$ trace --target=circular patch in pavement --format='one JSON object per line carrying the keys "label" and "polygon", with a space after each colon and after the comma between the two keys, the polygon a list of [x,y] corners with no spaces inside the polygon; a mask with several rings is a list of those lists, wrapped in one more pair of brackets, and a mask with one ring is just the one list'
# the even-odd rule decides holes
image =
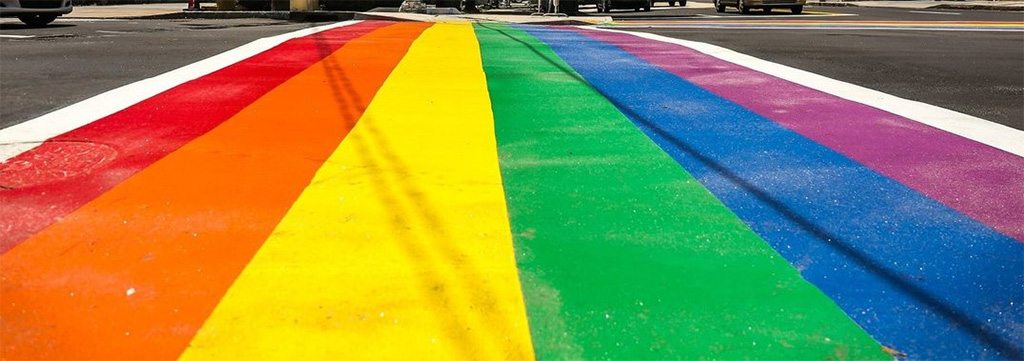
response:
{"label": "circular patch in pavement", "polygon": [[89,142],[69,141],[48,141],[42,143],[37,147],[27,151],[0,164],[0,187],[8,189],[14,189],[65,181],[86,175],[100,168],[114,160],[119,155],[115,149],[107,145]]}

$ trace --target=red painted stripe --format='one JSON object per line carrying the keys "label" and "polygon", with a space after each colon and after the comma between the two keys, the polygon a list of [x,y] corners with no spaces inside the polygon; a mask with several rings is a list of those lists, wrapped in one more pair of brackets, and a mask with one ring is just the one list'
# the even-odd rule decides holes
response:
{"label": "red painted stripe", "polygon": [[[4,335],[0,357],[8,359],[166,359],[177,358],[235,280],[321,166],[362,115],[371,100],[417,36],[431,24],[410,22],[384,27],[352,41],[328,57],[278,87],[219,126],[149,166],[2,256],[0,295],[0,334]],[[317,37],[327,42],[329,33]]]}
{"label": "red painted stripe", "polygon": [[357,24],[287,41],[272,49],[200,78],[185,83],[109,116],[49,140],[38,147],[0,164],[5,189],[0,190],[0,252],[5,252],[183,145],[217,126],[271,90],[313,64],[321,60],[351,40],[390,23],[382,22],[364,22]]}

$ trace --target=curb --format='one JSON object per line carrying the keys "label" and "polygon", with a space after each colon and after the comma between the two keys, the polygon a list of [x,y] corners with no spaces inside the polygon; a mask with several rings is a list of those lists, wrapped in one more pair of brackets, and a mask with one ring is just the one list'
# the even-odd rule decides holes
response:
{"label": "curb", "polygon": [[148,16],[137,17],[141,19],[231,19],[254,18],[264,18],[280,20],[289,20],[289,11],[181,11],[181,12]]}
{"label": "curb", "polygon": [[[1020,12],[1024,12],[1024,7],[1019,6],[1015,7],[992,5],[970,4],[950,4],[937,4],[923,8],[924,9],[947,9],[970,10],[1012,11]],[[807,2],[808,5],[835,7],[865,7],[858,4],[858,1],[847,1],[843,2],[829,1],[822,1],[818,2]],[[873,7],[896,8],[901,8],[897,6],[873,6]]]}
{"label": "curb", "polygon": [[1014,7],[982,5],[974,4],[940,4],[929,8],[932,9],[947,9],[970,10],[981,10],[1004,11],[1009,11],[1024,12],[1024,7]]}

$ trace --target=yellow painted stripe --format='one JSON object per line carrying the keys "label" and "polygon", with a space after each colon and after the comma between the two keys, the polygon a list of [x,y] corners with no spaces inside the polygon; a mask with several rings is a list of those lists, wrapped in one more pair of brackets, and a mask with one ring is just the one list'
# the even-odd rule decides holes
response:
{"label": "yellow painted stripe", "polygon": [[490,102],[475,35],[469,24],[436,24],[421,35],[378,93],[359,122],[318,173],[204,325],[180,359],[533,359],[533,352],[515,262],[498,164]]}

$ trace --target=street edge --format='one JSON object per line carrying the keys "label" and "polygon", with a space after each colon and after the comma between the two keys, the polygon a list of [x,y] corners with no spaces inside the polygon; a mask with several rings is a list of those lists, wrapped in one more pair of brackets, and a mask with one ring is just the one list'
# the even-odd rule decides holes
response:
{"label": "street edge", "polygon": [[[974,4],[935,4],[935,5],[924,7],[917,10],[932,9],[946,9],[969,10],[1009,11],[1013,11],[1020,12],[1024,11],[1024,7],[1020,6],[1010,6],[995,4],[990,5]],[[836,1],[821,0],[817,1],[808,1],[808,5],[832,7],[869,7],[892,8],[902,8],[898,6],[863,6],[858,4],[859,1]]]}

